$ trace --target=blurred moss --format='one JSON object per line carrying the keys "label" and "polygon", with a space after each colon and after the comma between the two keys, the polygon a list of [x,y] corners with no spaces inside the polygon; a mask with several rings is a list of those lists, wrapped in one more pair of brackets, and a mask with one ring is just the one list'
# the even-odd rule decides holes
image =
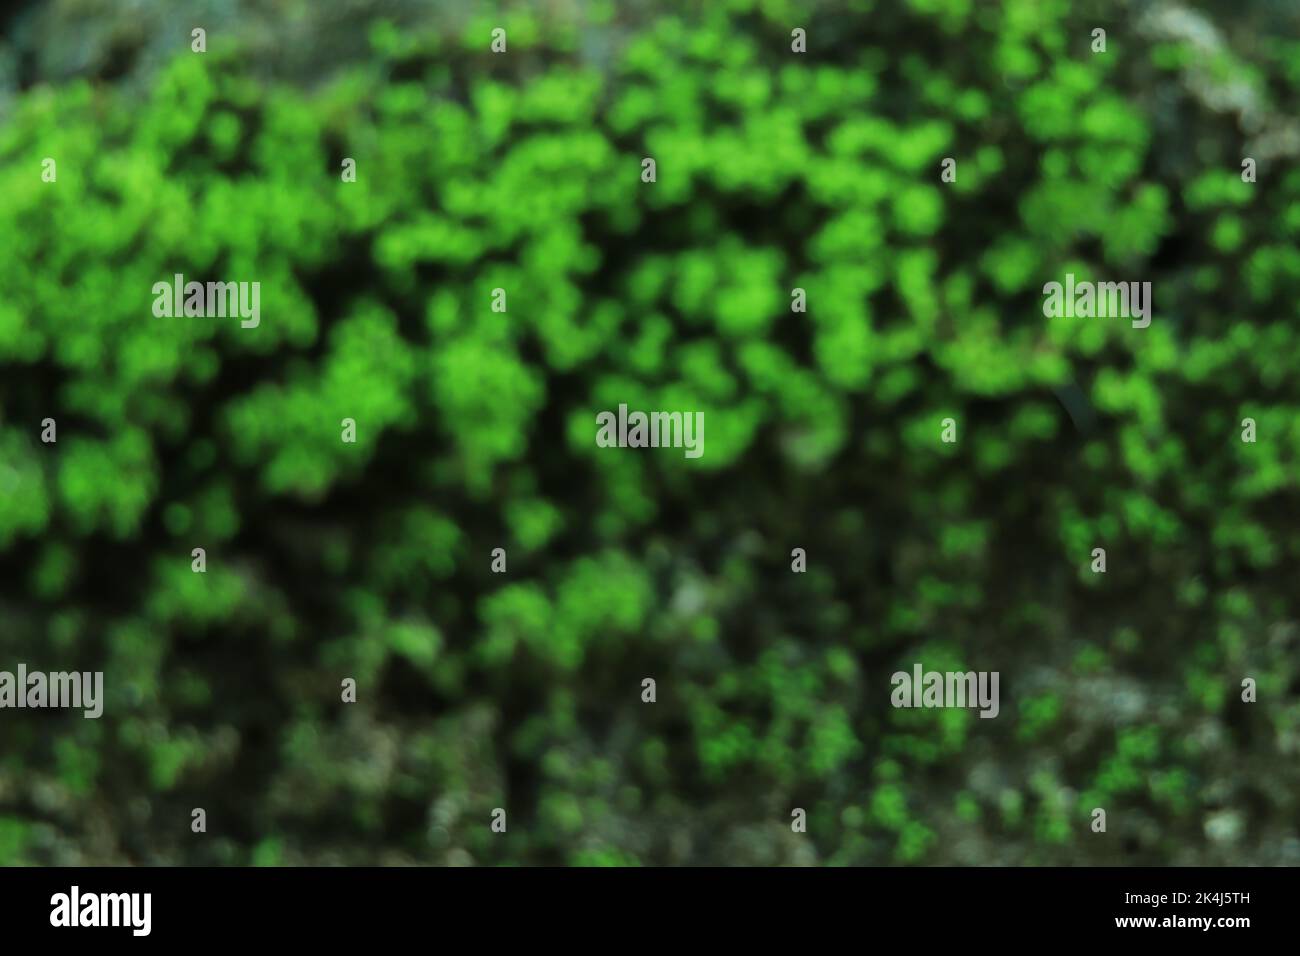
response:
{"label": "blurred moss", "polygon": [[[208,55],[142,40],[129,77],[105,76],[98,45],[127,29],[88,29],[84,65],[53,51],[32,61],[54,78],[10,96],[0,134],[0,461],[0,664],[106,670],[103,721],[60,716],[41,728],[8,714],[0,780],[0,862],[621,864],[684,863],[1295,863],[1298,605],[1289,570],[1300,556],[1297,386],[1300,178],[1262,164],[1258,183],[1241,182],[1242,140],[1214,96],[1229,81],[1273,115],[1300,87],[1293,47],[1242,26],[1207,59],[1176,22],[1108,18],[1109,53],[1088,50],[1100,3],[926,0],[895,4],[730,0],[713,4],[560,4],[545,18],[519,4],[429,15],[406,3],[366,24],[325,4],[301,26],[320,66],[293,50],[274,68],[262,17],[210,33]],[[596,448],[594,414],[618,406],[705,411],[705,457]],[[888,674],[912,666],[1001,672],[1002,714],[891,709]],[[1043,319],[1039,289],[1066,274],[1154,283],[1153,323]],[[150,288],[175,275],[261,283],[262,322],[152,316]],[[189,840],[191,807],[204,806],[221,841]],[[792,27],[807,29],[809,53],[790,53]],[[488,830],[495,807],[509,810],[508,835]],[[39,441],[43,418],[58,420],[58,444]],[[1240,702],[1244,676],[1258,681],[1259,703]],[[489,51],[495,27],[507,29],[509,54]],[[1099,805],[1116,840],[1089,830]],[[793,808],[809,810],[808,833],[790,830]],[[44,157],[57,158],[58,182],[40,181]],[[340,702],[342,679],[358,681],[357,703]],[[1107,549],[1107,574],[1090,571],[1094,547]],[[656,158],[657,182],[640,182],[642,158]],[[808,572],[790,572],[794,547],[807,550]],[[1244,417],[1257,420],[1257,443],[1239,440]],[[192,573],[192,548],[206,549],[207,573]]]}

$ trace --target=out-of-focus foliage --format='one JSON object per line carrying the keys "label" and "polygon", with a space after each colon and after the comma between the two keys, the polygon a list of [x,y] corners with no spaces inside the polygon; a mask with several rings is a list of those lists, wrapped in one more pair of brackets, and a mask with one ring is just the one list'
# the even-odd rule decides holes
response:
{"label": "out-of-focus foliage", "polygon": [[[1300,658],[1295,571],[1300,554],[1299,168],[1261,162],[1258,184],[1241,182],[1244,133],[1191,89],[1192,41],[1140,31],[1124,10],[1047,0],[794,3],[660,4],[631,30],[619,27],[611,3],[475,14],[455,36],[374,24],[371,55],[313,85],[261,81],[233,42],[192,55],[186,36],[143,94],[77,80],[23,91],[0,135],[0,666],[105,671],[106,714],[0,711],[0,862],[392,863],[1294,863],[1300,860]],[[1116,319],[1043,319],[1041,286],[1070,270],[1081,278],[1154,282],[1155,318],[1145,331]],[[891,708],[889,674],[913,666],[1000,671],[1001,715]],[[705,455],[596,448],[595,414],[624,402],[635,408],[705,411]],[[261,283],[262,322],[152,316],[152,285],[173,276]],[[1264,104],[1297,102],[1296,42],[1260,36],[1246,61],[1224,49],[1222,66]],[[190,833],[190,808],[207,809],[209,833]],[[489,831],[491,808],[508,809],[508,834]],[[808,30],[808,54],[790,53],[791,28]],[[508,55],[488,51],[495,26],[508,30]],[[1108,574],[1089,572],[1092,548],[1107,549]],[[959,443],[938,442],[944,417],[958,421]],[[1107,54],[1089,50],[1095,25],[1109,30]],[[39,442],[44,417],[58,420],[57,445]],[[358,703],[340,703],[342,678],[358,680]],[[791,833],[792,808],[808,810],[808,834]],[[1090,832],[1092,807],[1107,809],[1108,833]],[[807,549],[808,573],[791,573],[791,548]],[[1240,702],[1242,678],[1258,681],[1259,703]],[[658,680],[658,703],[641,703],[642,678]],[[490,573],[494,547],[508,550],[508,573]],[[940,183],[942,158],[957,158],[957,182]],[[1259,423],[1257,444],[1239,440],[1244,416]],[[657,160],[657,183],[640,182],[642,157]],[[191,573],[193,547],[207,549],[207,574]],[[808,313],[789,311],[793,288],[807,290]],[[45,156],[58,160],[57,184],[40,181]],[[357,160],[357,183],[340,181],[342,158]],[[357,420],[357,444],[339,441],[345,417]],[[491,311],[492,289],[507,290],[508,313]]]}

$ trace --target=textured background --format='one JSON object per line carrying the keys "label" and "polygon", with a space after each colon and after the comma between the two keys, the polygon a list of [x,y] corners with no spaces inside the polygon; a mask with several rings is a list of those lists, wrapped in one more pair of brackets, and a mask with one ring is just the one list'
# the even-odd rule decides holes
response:
{"label": "textured background", "polygon": [[[0,863],[795,863],[1300,863],[1300,645],[1296,569],[1300,548],[1300,134],[1300,16],[1286,3],[1139,4],[1016,0],[463,4],[52,1],[5,13],[0,76],[0,668],[104,670],[106,715],[0,710]],[[705,457],[595,447],[595,413],[618,405],[705,411]],[[891,709],[889,674],[912,666],[1000,671],[1001,715]],[[1044,319],[1040,289],[1065,274],[1154,283],[1154,321]],[[173,275],[262,283],[262,322],[153,317],[151,286]],[[1091,548],[1107,548],[1108,574],[1089,573]],[[488,830],[492,807],[509,810],[508,834]],[[790,53],[791,28],[808,30],[809,54]],[[960,423],[956,446],[937,440],[945,416]],[[340,679],[358,680],[358,703],[339,703]],[[339,442],[341,418],[357,419],[358,444]],[[208,29],[208,53],[190,53],[192,27]],[[641,157],[657,159],[658,183],[640,183]],[[790,313],[791,288],[807,289],[808,314]],[[508,30],[509,53],[488,52],[495,26]],[[58,420],[57,445],[39,442],[42,418]],[[508,574],[489,572],[494,547],[508,549]],[[191,548],[207,548],[208,573],[190,572]],[[808,834],[791,833],[791,808],[808,810]],[[658,703],[640,702],[641,678],[658,680]],[[191,808],[207,810],[208,833],[190,833]],[[489,310],[492,288],[508,290],[508,314]],[[790,573],[793,547],[808,550],[808,573]],[[1258,183],[1241,182],[1242,157],[1258,159]],[[938,180],[945,156],[959,160],[956,184]],[[358,182],[340,182],[341,158],[356,158]],[[58,160],[58,183],[40,182],[45,156]],[[1259,682],[1258,703],[1239,700],[1246,676]],[[1108,810],[1108,833],[1089,830],[1096,806]],[[1259,423],[1255,445],[1239,440],[1245,416]],[[1107,53],[1090,52],[1096,26],[1108,30]]]}

